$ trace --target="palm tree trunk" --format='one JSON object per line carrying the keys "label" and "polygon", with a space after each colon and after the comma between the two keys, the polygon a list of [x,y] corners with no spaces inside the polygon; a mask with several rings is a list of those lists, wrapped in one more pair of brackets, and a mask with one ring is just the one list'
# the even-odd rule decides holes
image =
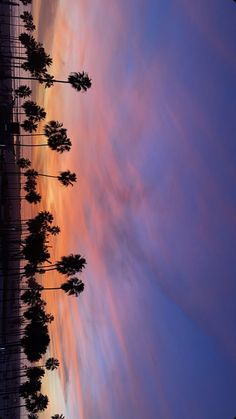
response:
{"label": "palm tree trunk", "polygon": [[[9,291],[26,291],[30,289],[31,288],[8,288]],[[47,287],[45,288],[44,288],[40,291],[49,290],[57,290],[62,288],[58,287]],[[0,288],[0,291],[3,291],[3,288]],[[11,299],[7,301],[12,301],[12,299]]]}
{"label": "palm tree trunk", "polygon": [[41,133],[37,133],[35,134],[20,134],[15,136],[18,137],[32,137],[41,136],[45,136],[45,134]]}
{"label": "palm tree trunk", "polygon": [[56,178],[57,180],[57,176],[53,175],[51,175],[39,173],[38,175],[43,177]]}
{"label": "palm tree trunk", "polygon": [[[37,80],[38,82],[38,78],[34,77],[29,77],[17,76],[5,75],[1,75],[1,79],[5,79],[18,80]],[[53,79],[53,83],[64,83],[68,84],[69,82],[70,81],[64,80],[57,80]],[[42,77],[41,81],[46,83],[47,81],[47,79],[43,79]]]}
{"label": "palm tree trunk", "polygon": [[17,3],[10,1],[2,0],[1,2],[4,6],[4,4],[8,5],[19,6],[19,3]]}
{"label": "palm tree trunk", "polygon": [[5,25],[11,27],[16,27],[25,28],[26,29],[24,25],[18,24],[9,23],[5,22],[0,22],[1,25]]}
{"label": "palm tree trunk", "polygon": [[24,405],[10,406],[12,407],[1,408],[0,411],[5,411],[11,409],[15,409],[19,408],[26,407],[25,403]]}
{"label": "palm tree trunk", "polygon": [[3,55],[1,56],[5,59],[11,59],[12,60],[13,59],[26,60],[27,58],[28,57],[16,56]]}
{"label": "palm tree trunk", "polygon": [[[22,143],[18,145],[21,147],[37,147],[48,146],[48,144],[44,143],[46,144],[22,144]],[[6,148],[6,144],[0,144],[0,147]]]}

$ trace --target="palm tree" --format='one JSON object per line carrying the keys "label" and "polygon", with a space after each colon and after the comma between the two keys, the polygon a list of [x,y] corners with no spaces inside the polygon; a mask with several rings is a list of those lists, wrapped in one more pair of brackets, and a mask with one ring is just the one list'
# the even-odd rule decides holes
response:
{"label": "palm tree", "polygon": [[33,17],[31,13],[27,11],[24,11],[20,16],[21,19],[23,20],[25,29],[30,32],[34,31],[36,28],[36,27],[33,22]]}
{"label": "palm tree", "polygon": [[[21,288],[15,289],[19,291],[24,291],[20,298],[24,303],[30,306],[40,306],[41,302],[45,303],[44,300],[41,300],[41,292],[46,291],[63,290],[66,294],[71,295],[77,296],[84,291],[85,286],[83,282],[79,279],[74,277],[68,279],[65,283],[62,283],[60,287],[44,287],[39,284],[34,280],[38,287],[39,288]],[[35,324],[41,327],[46,327],[47,329],[47,324],[43,323],[44,322],[39,322],[37,318],[33,317],[30,324],[27,325],[27,327]],[[53,362],[50,361],[49,365]],[[50,368],[45,367],[49,370]]]}
{"label": "palm tree", "polygon": [[30,398],[26,400],[26,408],[29,412],[33,413],[37,413],[43,411],[47,408],[49,401],[47,396],[45,395],[39,394],[32,394]]}
{"label": "palm tree", "polygon": [[50,340],[48,329],[47,325],[37,322],[33,321],[27,325],[25,329],[25,335],[20,341],[24,351],[27,357],[30,362],[34,362],[38,361],[46,353]]}
{"label": "palm tree", "polygon": [[23,3],[21,4],[28,6],[26,5],[32,4],[32,0],[19,0]]}
{"label": "palm tree", "polygon": [[52,416],[51,415],[51,419],[65,419],[65,416],[62,414],[56,414]]}
{"label": "palm tree", "polygon": [[36,102],[28,100],[29,101],[24,102],[24,103],[22,106],[25,112],[25,114],[29,119],[30,120],[34,122],[39,122],[44,119],[46,118],[46,113],[44,109],[45,108],[40,107]]}
{"label": "palm tree", "polygon": [[22,45],[27,49],[32,49],[32,50],[36,48],[37,44],[37,43],[34,37],[33,36],[29,34],[24,32],[25,33],[21,33],[18,38]]}
{"label": "palm tree", "polygon": [[59,234],[60,232],[61,231],[59,226],[52,226],[54,227],[49,227],[48,230],[53,236],[55,236]]}
{"label": "palm tree", "polygon": [[[23,288],[24,292],[21,296],[20,299],[26,304],[31,306],[37,304],[41,299],[41,292],[39,292],[43,290],[43,287],[38,284],[36,284],[40,287],[37,289],[27,288]],[[36,321],[36,319],[33,320]]]}
{"label": "palm tree", "polygon": [[38,127],[38,124],[33,121],[29,119],[27,121],[27,119],[22,123],[20,125],[26,132],[30,132],[31,133],[36,131]]}
{"label": "palm tree", "polygon": [[[21,143],[20,146],[23,147],[48,147],[53,151],[55,151],[61,154],[66,151],[70,151],[72,145],[71,140],[64,135],[62,135],[59,133],[54,135],[53,135],[49,138],[47,143],[39,144],[27,144]],[[30,120],[25,120],[21,125],[21,127],[23,127],[25,131],[32,132],[37,130],[37,124]],[[1,147],[6,147],[6,145],[4,144],[0,144]]]}
{"label": "palm tree", "polygon": [[28,379],[32,381],[34,380],[38,380],[44,377],[45,373],[45,370],[43,368],[36,366],[38,367],[28,367],[26,370],[26,375]]}
{"label": "palm tree", "polygon": [[71,278],[66,282],[62,284],[60,288],[66,293],[69,295],[73,295],[76,297],[78,297],[80,293],[82,293],[84,290],[84,284],[82,281],[75,277]]}
{"label": "palm tree", "polygon": [[53,371],[58,368],[60,364],[58,360],[58,359],[51,357],[52,358],[48,358],[45,364],[45,368],[48,370]]}
{"label": "palm tree", "polygon": [[54,316],[49,313],[46,313],[44,309],[40,305],[36,304],[38,305],[33,305],[26,310],[23,314],[24,318],[28,320],[34,320],[45,323],[50,323],[54,320]]}
{"label": "palm tree", "polygon": [[59,132],[59,133],[52,135],[48,138],[47,146],[53,151],[56,151],[61,154],[66,151],[70,151],[72,145],[71,141],[63,132]]}
{"label": "palm tree", "polygon": [[24,157],[20,158],[17,160],[17,164],[21,169],[25,169],[30,167],[31,165],[31,161],[27,158],[22,158]]}
{"label": "palm tree", "polygon": [[82,272],[82,270],[85,266],[87,262],[85,258],[81,257],[81,255],[77,254],[75,255],[71,254],[68,256],[62,256],[60,262],[59,260],[56,264],[56,268],[58,272],[64,275],[70,276],[73,275],[78,272]]}
{"label": "palm tree", "polygon": [[31,95],[32,94],[32,90],[28,87],[30,86],[24,85],[20,85],[15,91],[15,95],[20,98],[25,98]]}
{"label": "palm tree", "polygon": [[19,388],[19,393],[20,397],[26,399],[30,397],[33,394],[40,391],[41,389],[41,381],[37,379],[38,380],[34,379],[34,380],[27,381],[21,384]]}
{"label": "palm tree", "polygon": [[33,169],[28,169],[25,173],[24,171],[24,176],[29,177],[36,177],[38,176],[52,178],[58,179],[58,180],[63,186],[68,187],[69,185],[73,186],[73,182],[76,182],[76,174],[69,171],[69,170],[61,172],[60,173],[58,176],[51,175],[39,173]]}
{"label": "palm tree", "polygon": [[[44,135],[48,137],[49,139],[52,135],[56,134],[61,131],[62,126],[63,128],[63,123],[59,123],[61,122],[54,120],[50,120],[44,127]],[[65,131],[66,134],[66,129],[64,129]]]}
{"label": "palm tree", "polygon": [[40,231],[39,233],[35,234],[31,234],[25,239],[24,244],[22,251],[22,254],[26,260],[30,261],[29,262],[33,267],[39,265],[37,264],[41,264],[50,259],[50,252],[49,254],[48,248],[46,244],[46,239],[47,237],[44,231]]}
{"label": "palm tree", "polygon": [[67,80],[62,80],[54,79],[54,77],[47,73],[45,73],[40,77],[31,77],[15,76],[2,74],[0,75],[0,79],[32,80],[36,80],[40,83],[45,85],[45,87],[50,87],[54,85],[54,83],[64,83],[69,84],[78,91],[86,91],[92,86],[92,82],[88,75],[88,74],[83,71],[84,72],[74,72],[69,75]]}
{"label": "palm tree", "polygon": [[31,204],[35,204],[35,205],[40,202],[42,198],[40,194],[36,192],[36,191],[29,188],[29,192],[24,196],[19,197],[15,197],[9,196],[8,199],[16,201],[26,200],[27,202]]}
{"label": "palm tree", "polygon": [[75,173],[71,173],[68,169],[67,171],[61,172],[60,171],[60,175],[57,178],[62,185],[68,187],[69,185],[73,186],[73,183],[76,182],[76,175]]}
{"label": "palm tree", "polygon": [[42,274],[46,272],[57,270],[60,273],[69,277],[70,276],[74,275],[79,272],[83,272],[82,271],[87,263],[85,258],[78,254],[73,255],[73,254],[68,255],[70,256],[62,256],[60,261],[58,261],[54,264],[49,267],[47,266],[41,266],[39,270],[36,266],[36,272]]}
{"label": "palm tree", "polygon": [[24,198],[25,200],[31,204],[36,204],[40,202],[41,200],[41,195],[38,193],[32,190],[26,194]]}
{"label": "palm tree", "polygon": [[68,81],[72,86],[74,88],[78,91],[84,90],[82,91],[87,91],[87,89],[91,87],[92,83],[91,84],[91,80],[88,75],[88,74],[83,71],[82,73],[74,72],[69,75],[68,80]]}
{"label": "palm tree", "polygon": [[[19,3],[16,3],[12,1],[4,0],[6,1],[2,0],[1,3],[4,4],[16,6],[19,6]],[[21,1],[23,0],[19,0]]]}
{"label": "palm tree", "polygon": [[28,136],[32,137],[41,136],[45,136],[48,138],[60,133],[61,135],[66,136],[67,132],[67,128],[63,128],[63,123],[58,122],[60,121],[53,120],[51,121],[50,121],[46,124],[45,125],[43,129],[43,133],[41,133],[33,134],[32,136],[29,134],[21,134],[21,136]]}

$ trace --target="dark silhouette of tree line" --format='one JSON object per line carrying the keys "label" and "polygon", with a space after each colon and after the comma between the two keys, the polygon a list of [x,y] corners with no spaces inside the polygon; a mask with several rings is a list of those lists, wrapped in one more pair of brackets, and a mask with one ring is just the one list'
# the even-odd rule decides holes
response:
{"label": "dark silhouette of tree line", "polygon": [[[5,350],[23,351],[28,365],[18,368],[15,372],[18,376],[7,378],[11,386],[6,393],[0,393],[1,398],[13,394],[18,395],[23,402],[19,407],[24,407],[28,413],[28,419],[37,419],[39,413],[47,408],[49,401],[47,395],[42,394],[42,381],[47,371],[55,371],[59,366],[59,361],[52,357],[47,359],[43,365],[36,365],[45,355],[50,344],[49,325],[54,320],[54,316],[46,311],[46,301],[42,298],[46,292],[55,291],[63,291],[65,295],[77,297],[84,291],[85,284],[76,275],[82,273],[86,265],[86,259],[78,254],[70,254],[62,257],[57,261],[51,262],[50,237],[60,234],[60,227],[53,224],[54,217],[49,211],[41,211],[32,218],[25,220],[11,220],[7,226],[0,227],[0,232],[6,229],[13,245],[17,245],[11,257],[15,261],[20,261],[25,265],[20,269],[10,268],[8,273],[11,278],[15,278],[15,288],[7,289],[19,292],[22,311],[19,316],[12,312],[12,317],[19,325],[19,333],[16,334],[14,342],[6,343]],[[70,84],[77,92],[85,92],[93,85],[86,71],[76,72],[71,72],[66,80],[56,79],[49,71],[53,61],[40,42],[36,40],[32,34],[35,30],[32,13],[25,11],[20,14],[21,23],[19,27],[23,26],[26,32],[21,33],[18,39],[11,35],[8,40],[19,51],[24,51],[23,55],[3,55],[5,59],[10,59],[13,67],[17,68],[14,59],[20,60],[20,68],[29,73],[29,77],[10,75],[4,68],[0,72],[0,80],[36,80],[46,88],[50,88],[56,83]],[[45,124],[41,133],[37,133],[38,124],[46,119],[46,110],[29,98],[33,90],[26,84],[21,84],[14,90],[14,97],[18,100],[26,100],[20,107],[26,119],[20,124],[23,131],[18,136],[21,147],[46,147],[60,154],[70,151],[72,143],[67,134],[67,130],[60,121],[52,120]],[[24,179],[23,189],[26,194],[18,199],[25,199],[30,203],[36,204],[41,201],[41,196],[37,190],[37,182],[39,177],[52,178],[56,179],[65,187],[72,186],[77,180],[76,174],[69,170],[65,170],[56,175],[41,173],[31,167],[31,163],[28,158],[22,157],[16,161],[18,170],[6,172],[7,176],[19,175]],[[43,286],[43,281],[38,279],[48,272],[52,276],[54,272],[65,277],[59,286]],[[17,377],[24,378],[23,382],[16,389],[11,382]],[[64,414],[54,414],[50,419],[65,419]],[[34,144],[24,144],[23,137],[30,137]],[[22,4],[26,6],[31,4],[32,0],[20,0]],[[2,1],[15,7],[20,4],[12,1]],[[14,239],[14,234],[21,232],[21,238]],[[43,143],[35,144],[35,140],[46,139]],[[7,409],[14,409],[15,405]],[[0,409],[0,416],[2,411],[6,409]],[[0,144],[2,148],[7,146]]]}

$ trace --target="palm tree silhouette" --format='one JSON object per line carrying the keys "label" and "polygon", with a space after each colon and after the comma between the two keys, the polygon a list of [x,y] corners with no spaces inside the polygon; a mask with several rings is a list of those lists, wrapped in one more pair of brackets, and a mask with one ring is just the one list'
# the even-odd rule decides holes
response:
{"label": "palm tree silhouette", "polygon": [[51,75],[46,72],[44,72],[41,76],[29,77],[6,75],[2,73],[0,75],[0,79],[32,80],[36,80],[40,83],[45,85],[45,87],[49,88],[55,84],[53,83],[62,83],[71,84],[72,87],[78,91],[85,91],[92,86],[92,82],[88,75],[88,74],[83,71],[84,72],[74,72],[69,75],[67,80],[60,80],[56,79]]}
{"label": "palm tree silhouette", "polygon": [[82,91],[81,90],[85,91],[92,86],[91,80],[88,75],[88,74],[83,71],[84,72],[78,73],[80,72],[74,72],[69,75],[68,80],[68,81],[72,86],[74,88],[78,91]]}
{"label": "palm tree silhouette", "polygon": [[[29,276],[36,273],[44,274],[46,272],[57,270],[60,274],[68,276],[68,277],[76,274],[77,273],[82,271],[87,263],[85,258],[78,254],[66,256],[62,256],[61,259],[54,264],[52,264],[49,266],[41,266],[39,269],[37,266],[38,263],[36,258],[39,259],[36,251],[36,257],[34,260],[34,252],[32,256],[30,249],[35,249],[36,245],[34,245],[34,236],[32,241],[31,238],[32,245],[29,250],[24,248],[23,251],[26,259],[29,260],[32,265],[33,266],[29,265]],[[27,276],[27,264],[21,272],[23,276]],[[43,263],[43,256],[40,260],[40,263]],[[36,239],[37,244],[39,239]],[[45,260],[45,255],[44,258]]]}
{"label": "palm tree silhouette", "polygon": [[61,172],[60,171],[60,175],[56,177],[62,185],[66,187],[70,186],[69,185],[73,186],[73,183],[76,182],[76,175],[75,173],[71,173],[68,169],[67,171]]}
{"label": "palm tree silhouette", "polygon": [[[41,307],[41,304],[45,305],[45,301],[41,299],[41,292],[46,291],[63,290],[66,294],[71,295],[77,296],[84,291],[85,285],[81,280],[76,277],[71,277],[66,282],[62,283],[60,287],[43,287],[42,285],[38,284],[34,277],[30,279],[36,284],[33,288],[29,287],[30,288],[18,288],[17,291],[25,291],[21,295],[20,299],[28,306],[32,306]],[[27,330],[27,329],[33,325],[31,324],[35,324],[39,327],[39,331],[44,330],[48,330],[46,322],[38,322],[38,318],[34,316],[31,321],[31,323],[27,325],[26,329],[25,329],[25,333],[30,331],[32,333],[32,329]],[[45,365],[47,369],[52,369],[52,365],[54,366],[53,369],[57,368],[59,366],[59,362],[53,358]]]}
{"label": "palm tree silhouette", "polygon": [[33,190],[29,190],[31,191],[27,193],[23,199],[24,199],[31,204],[36,204],[40,202],[41,200],[41,195],[35,191]]}
{"label": "palm tree silhouette", "polygon": [[58,180],[63,186],[68,187],[69,185],[73,186],[73,183],[76,182],[76,174],[69,171],[70,170],[59,172],[61,173],[57,176],[46,174],[39,173],[35,170],[33,169],[29,169],[23,173],[24,175],[25,176],[31,178],[35,178],[39,176],[44,177],[53,178],[58,179]]}
{"label": "palm tree silhouette", "polygon": [[58,368],[60,364],[58,360],[58,359],[51,357],[52,358],[48,358],[45,364],[45,368],[48,370],[52,371]]}
{"label": "palm tree silhouette", "polygon": [[[43,144],[44,146],[47,145],[54,151],[61,153],[65,151],[69,151],[72,145],[71,140],[67,136],[67,129],[63,127],[62,123],[53,120],[48,122],[43,129],[43,133],[39,133],[31,135],[32,134],[20,134],[21,137],[34,137],[45,136],[47,139],[47,144]],[[32,121],[26,120],[21,125],[25,130],[31,132],[36,131],[37,127],[32,124]],[[31,144],[22,144],[22,146],[31,146]],[[35,146],[42,146],[42,144],[32,145]]]}
{"label": "palm tree silhouette", "polygon": [[33,121],[29,119],[28,120],[24,120],[24,122],[19,125],[27,132],[30,132],[31,133],[36,131],[38,127],[38,124]]}
{"label": "palm tree silhouette", "polygon": [[21,98],[25,98],[31,95],[32,94],[32,90],[28,87],[30,86],[25,85],[21,85],[21,86],[14,91],[16,92],[14,92],[17,97]]}
{"label": "palm tree silhouette", "polygon": [[21,338],[20,343],[23,348],[23,350],[27,357],[30,362],[35,362],[41,359],[42,355],[46,353],[50,340],[48,329],[47,325],[33,321],[27,325],[24,332],[25,334],[23,338]]}
{"label": "palm tree silhouette", "polygon": [[24,11],[20,16],[20,17],[24,23],[24,26],[27,31],[31,32],[35,30],[36,28],[36,27],[33,22],[33,17],[31,13],[27,11]]}
{"label": "palm tree silhouette", "polygon": [[37,413],[43,411],[47,408],[48,404],[49,401],[47,396],[45,395],[34,393],[36,394],[32,394],[30,398],[26,400],[26,408],[29,412],[33,413]]}
{"label": "palm tree silhouette", "polygon": [[31,165],[31,161],[27,158],[22,158],[24,157],[20,158],[17,160],[17,164],[21,169],[25,169],[30,167]]}
{"label": "palm tree silhouette", "polygon": [[73,295],[76,297],[78,297],[80,293],[82,293],[84,290],[84,284],[82,281],[75,277],[69,279],[64,283],[62,284],[60,288],[66,293],[69,295]]}
{"label": "palm tree silhouette", "polygon": [[34,379],[34,380],[27,381],[23,383],[19,386],[19,396],[25,399],[29,398],[32,394],[39,392],[41,389],[41,381],[37,379],[38,380]]}
{"label": "palm tree silhouette", "polygon": [[56,414],[52,416],[51,415],[51,419],[65,419],[65,416],[62,414]]}
{"label": "palm tree silhouette", "polygon": [[[54,120],[52,120],[45,124],[44,129],[44,135],[49,138],[53,135],[59,133],[57,132],[61,132],[61,128],[63,127],[63,123],[59,123],[61,122]],[[64,130],[65,135],[67,131],[66,129],[65,129]],[[41,135],[40,133],[39,135]]]}
{"label": "palm tree silhouette", "polygon": [[60,273],[64,275],[70,276],[82,271],[86,264],[87,263],[85,258],[81,257],[81,255],[77,254],[73,255],[73,254],[68,255],[70,256],[62,256],[60,261],[56,262],[56,270]]}
{"label": "palm tree silhouette", "polygon": [[44,109],[45,108],[40,107],[36,102],[28,100],[29,101],[23,102],[25,103],[21,106],[24,110],[25,114],[29,119],[31,121],[35,122],[39,122],[44,119],[46,118],[46,113]]}

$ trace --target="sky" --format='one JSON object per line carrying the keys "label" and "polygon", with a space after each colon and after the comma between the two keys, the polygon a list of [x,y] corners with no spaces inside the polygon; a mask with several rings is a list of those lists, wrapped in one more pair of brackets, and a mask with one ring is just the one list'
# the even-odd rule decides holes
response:
{"label": "sky", "polygon": [[[63,413],[69,419],[189,419],[232,419],[236,414],[235,388],[236,384],[235,274],[236,224],[235,160],[236,150],[235,136],[236,6],[233,1],[144,0],[37,0],[32,8],[38,27],[38,36],[54,59],[52,74],[64,78],[72,71],[87,71],[93,82],[92,88],[85,94],[76,93],[70,86],[61,85],[45,91],[40,87],[36,92],[39,103],[45,106],[49,119],[57,119],[63,122],[73,143],[72,151],[66,155],[56,156],[50,150],[34,154],[34,163],[37,169],[53,174],[67,168],[78,173],[78,184],[69,190],[65,190],[52,180],[40,182],[44,200],[41,208],[51,210],[63,232],[55,241],[53,258],[58,259],[62,254],[79,253],[86,257],[88,264],[81,277],[85,284],[85,290],[78,300],[52,293],[47,298],[50,310],[56,316],[51,328],[50,354],[59,358],[62,364],[57,374],[52,372],[45,384],[50,398],[49,413]],[[47,283],[60,283],[61,278],[50,276],[43,280]]]}

